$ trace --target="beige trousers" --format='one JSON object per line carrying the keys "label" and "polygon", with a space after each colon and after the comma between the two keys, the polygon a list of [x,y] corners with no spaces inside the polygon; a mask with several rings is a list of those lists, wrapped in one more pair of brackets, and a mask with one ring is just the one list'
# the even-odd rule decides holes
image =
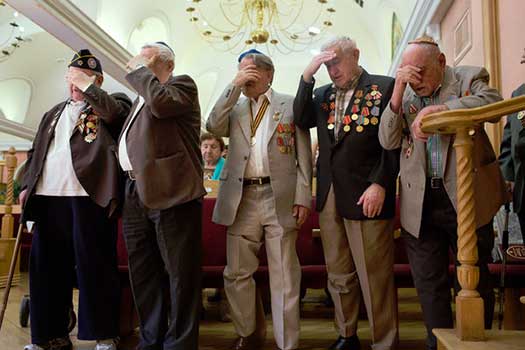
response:
{"label": "beige trousers", "polygon": [[326,203],[320,214],[321,236],[328,274],[328,288],[334,302],[335,310],[335,321],[337,330],[341,336],[348,337],[356,334],[360,300],[362,292],[370,325],[373,345],[374,350],[391,349],[396,347],[398,336],[397,304],[393,273],[394,253],[393,230],[393,220],[347,220],[337,214],[333,185],[329,192]]}
{"label": "beige trousers", "polygon": [[[301,269],[295,247],[297,232],[297,227],[284,228],[280,225],[277,218],[274,199],[271,184],[246,186],[243,190],[243,194],[234,223],[228,228],[227,243],[227,265],[224,271],[225,290],[231,309],[231,314],[234,325],[238,334],[245,337],[255,332],[264,334],[265,325],[260,323],[265,319],[260,317],[260,299],[256,297],[256,285],[252,276],[259,266],[259,261],[257,255],[261,246],[264,242],[267,254],[271,293],[271,302],[272,316],[275,340],[279,348],[285,350],[298,348],[299,342],[299,332],[300,328],[299,315],[300,289]],[[292,215],[292,203],[290,203],[290,215]]]}

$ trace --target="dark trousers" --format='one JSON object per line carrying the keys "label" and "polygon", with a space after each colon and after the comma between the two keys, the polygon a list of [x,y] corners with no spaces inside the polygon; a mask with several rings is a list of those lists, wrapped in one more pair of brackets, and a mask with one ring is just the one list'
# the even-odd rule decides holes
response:
{"label": "dark trousers", "polygon": [[525,209],[522,209],[521,211],[517,213],[518,218],[519,220],[521,233],[522,239],[523,244],[525,244]]}
{"label": "dark trousers", "polygon": [[78,326],[78,338],[82,340],[97,340],[117,337],[119,329],[120,288],[117,264],[116,240],[117,236],[117,222],[107,218],[107,210],[98,206],[88,197],[66,197],[36,196],[32,199],[35,225],[30,258],[30,318],[32,343],[39,344],[44,343],[54,338],[68,336],[69,311],[72,306],[72,291],[76,280],[79,291]]}
{"label": "dark trousers", "polygon": [[201,301],[201,240],[202,200],[195,200],[163,210],[148,209],[142,203],[137,194],[134,181],[128,179],[126,183],[126,194],[123,215],[123,228],[128,254],[131,284],[140,322],[140,349],[149,350],[198,350],[198,326]]}
{"label": "dark trousers", "polygon": [[[454,257],[454,262],[458,266],[457,257],[457,215],[443,186],[432,190],[427,182],[423,208],[422,224],[419,238],[416,238],[403,230],[403,235],[414,281],[419,297],[428,334],[427,345],[428,349],[437,349],[436,339],[432,332],[433,328],[453,328],[453,317],[451,307],[451,289],[448,272],[449,262],[449,251],[451,250]],[[494,244],[493,221],[477,230],[479,260],[480,280],[477,288],[484,302],[485,320],[485,327],[490,328],[492,323],[495,301],[487,263],[491,261],[491,251]],[[460,287],[456,276],[454,285],[455,291],[459,292]]]}

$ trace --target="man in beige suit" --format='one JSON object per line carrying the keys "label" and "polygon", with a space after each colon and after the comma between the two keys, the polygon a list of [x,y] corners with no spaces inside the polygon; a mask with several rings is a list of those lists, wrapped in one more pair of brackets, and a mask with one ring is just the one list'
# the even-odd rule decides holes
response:
{"label": "man in beige suit", "polygon": [[264,325],[256,322],[256,286],[252,276],[259,264],[257,254],[264,241],[268,259],[275,340],[279,349],[297,349],[299,341],[299,311],[301,270],[295,247],[298,229],[308,216],[311,203],[311,160],[310,137],[307,132],[294,128],[292,111],[293,97],[277,93],[271,87],[275,68],[269,57],[255,50],[251,50],[239,57],[239,70],[232,83],[228,85],[216,103],[207,121],[207,130],[221,137],[229,137],[229,154],[221,174],[219,192],[213,216],[213,222],[228,226],[227,247],[227,265],[224,272],[225,289],[231,308],[231,315],[239,337],[234,345],[234,349],[259,349],[264,341],[260,335]]}
{"label": "man in beige suit", "polygon": [[[428,333],[427,349],[436,349],[436,339],[432,334],[432,328],[453,328],[451,297],[448,275],[449,249],[453,251],[455,257],[457,252],[456,177],[456,155],[453,147],[454,137],[446,135],[426,135],[421,130],[421,121],[427,114],[452,109],[473,108],[502,100],[497,91],[488,86],[489,75],[485,69],[476,67],[446,67],[446,58],[432,38],[425,37],[409,42],[396,76],[396,82],[390,103],[381,120],[379,136],[381,144],[387,149],[402,147],[401,153],[399,186],[401,206],[401,224],[415,285],[419,296]],[[494,297],[489,281],[490,277],[487,264],[490,260],[494,241],[492,223],[493,216],[506,199],[505,186],[494,152],[484,129],[480,126],[472,137],[474,142],[473,159],[474,185],[476,204],[476,220],[478,240],[480,279],[478,290],[485,303],[485,326],[490,327],[493,315]]]}

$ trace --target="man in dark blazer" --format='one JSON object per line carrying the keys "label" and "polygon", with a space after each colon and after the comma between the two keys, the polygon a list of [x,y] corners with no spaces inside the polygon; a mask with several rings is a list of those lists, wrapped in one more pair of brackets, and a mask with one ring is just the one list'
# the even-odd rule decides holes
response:
{"label": "man in dark blazer", "polygon": [[[398,151],[384,151],[378,140],[378,126],[382,112],[390,98],[394,83],[392,78],[369,74],[358,65],[359,53],[354,41],[346,37],[339,37],[323,45],[321,54],[315,57],[303,73],[294,104],[295,123],[302,128],[318,127],[319,155],[317,163],[317,209],[320,213],[321,236],[328,272],[328,288],[334,301],[336,327],[340,336],[330,349],[360,349],[357,334],[357,322],[361,292],[363,293],[375,349],[392,349],[397,341],[397,311],[393,275],[394,250],[393,235],[393,219],[395,212],[395,182],[398,172]],[[333,83],[314,90],[315,81],[313,77],[323,63]]]}
{"label": "man in dark blazer", "polygon": [[66,350],[73,348],[68,333],[68,327],[75,273],[79,289],[78,338],[84,340],[97,340],[96,350],[116,350],[116,341],[119,330],[119,282],[116,251],[117,225],[114,213],[119,204],[121,175],[116,155],[116,142],[112,135],[117,135],[130,109],[131,101],[123,94],[110,95],[100,88],[103,78],[100,62],[87,50],[81,50],[72,58],[67,75],[70,98],[52,108],[42,119],[28,157],[20,198],[24,206],[23,219],[35,222],[30,261],[30,309],[32,345],[25,346],[27,350],[50,349]]}
{"label": "man in dark blazer", "polygon": [[[500,151],[499,161],[502,172],[507,184],[508,190],[512,193],[513,199],[513,211],[517,214],[520,224],[523,243],[525,243],[525,209],[523,208],[525,191],[525,169],[522,168],[525,166],[525,110],[513,114],[507,117],[507,121],[504,130]],[[512,92],[512,97],[525,95],[525,83]],[[521,63],[525,63],[525,55],[524,53]]]}
{"label": "man in dark blazer", "polygon": [[165,43],[159,42],[143,46],[139,55],[128,62],[129,74],[125,77],[139,95],[125,124],[119,142],[119,162],[127,175],[123,213],[123,231],[128,252],[131,284],[140,322],[140,349],[198,350],[198,324],[201,299],[200,289],[201,269],[201,228],[202,198],[206,192],[203,186],[202,160],[199,140],[201,121],[197,90],[194,82],[188,75],[172,76],[174,65],[174,53]]}

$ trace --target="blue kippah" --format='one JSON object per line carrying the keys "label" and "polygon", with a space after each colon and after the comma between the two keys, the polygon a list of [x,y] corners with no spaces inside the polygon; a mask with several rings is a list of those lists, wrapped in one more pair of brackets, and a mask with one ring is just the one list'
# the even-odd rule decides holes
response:
{"label": "blue kippah", "polygon": [[242,62],[241,61],[246,55],[253,54],[264,54],[256,49],[250,49],[250,50],[243,52],[238,58],[238,62]]}

